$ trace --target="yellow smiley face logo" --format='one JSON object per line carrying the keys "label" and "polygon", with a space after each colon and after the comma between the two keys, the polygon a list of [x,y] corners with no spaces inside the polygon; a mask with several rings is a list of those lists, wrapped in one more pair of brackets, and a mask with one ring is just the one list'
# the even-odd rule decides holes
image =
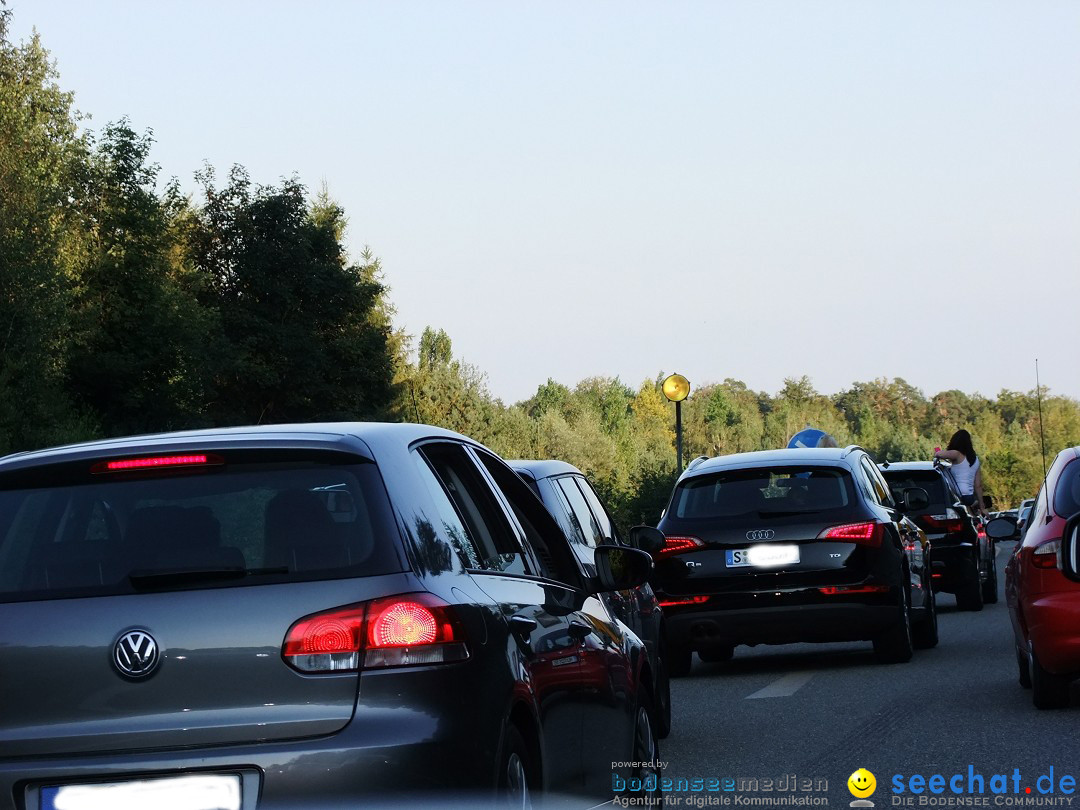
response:
{"label": "yellow smiley face logo", "polygon": [[847,784],[852,795],[858,798],[865,798],[871,795],[876,789],[876,779],[873,774],[864,768],[860,768],[849,776]]}

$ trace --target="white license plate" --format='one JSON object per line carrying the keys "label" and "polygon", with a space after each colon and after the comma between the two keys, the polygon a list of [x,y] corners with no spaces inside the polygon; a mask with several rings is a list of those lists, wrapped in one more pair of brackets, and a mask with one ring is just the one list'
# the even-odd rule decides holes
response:
{"label": "white license plate", "polygon": [[178,777],[106,783],[53,786],[41,788],[40,810],[145,810],[150,807],[159,810],[241,810],[241,788],[239,775],[192,775]]}
{"label": "white license plate", "polygon": [[762,545],[744,549],[730,550],[726,551],[726,559],[727,567],[777,567],[786,565],[797,564],[800,560],[798,545]]}

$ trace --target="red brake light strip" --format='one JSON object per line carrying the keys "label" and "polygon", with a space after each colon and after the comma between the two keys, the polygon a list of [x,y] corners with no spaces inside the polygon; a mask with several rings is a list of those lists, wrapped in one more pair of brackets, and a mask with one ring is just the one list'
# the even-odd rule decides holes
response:
{"label": "red brake light strip", "polygon": [[220,465],[225,462],[217,455],[196,453],[190,454],[123,459],[98,462],[91,467],[91,473],[96,474],[139,470],[184,467],[216,465]]}

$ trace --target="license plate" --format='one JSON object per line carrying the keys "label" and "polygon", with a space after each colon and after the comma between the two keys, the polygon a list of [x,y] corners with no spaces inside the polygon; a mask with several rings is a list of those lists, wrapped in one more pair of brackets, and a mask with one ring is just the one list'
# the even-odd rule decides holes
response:
{"label": "license plate", "polygon": [[726,563],[728,568],[739,567],[777,567],[786,565],[797,564],[800,560],[798,545],[762,545],[744,549],[726,550]]}
{"label": "license plate", "polygon": [[109,783],[52,786],[41,788],[40,810],[145,810],[149,808],[168,808],[172,810],[241,810],[241,788],[239,775],[193,775],[149,780],[133,780]]}

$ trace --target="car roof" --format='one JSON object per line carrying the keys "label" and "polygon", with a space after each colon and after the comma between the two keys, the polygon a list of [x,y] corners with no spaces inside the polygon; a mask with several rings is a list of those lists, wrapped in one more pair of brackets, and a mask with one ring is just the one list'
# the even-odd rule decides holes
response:
{"label": "car roof", "polygon": [[821,464],[829,466],[848,466],[847,458],[854,451],[862,449],[854,445],[844,448],[790,448],[731,454],[701,460],[697,465],[693,464],[684,472],[683,477],[691,477],[720,470],[747,467],[760,467],[781,466],[793,464]]}
{"label": "car roof", "polygon": [[476,444],[472,439],[442,428],[412,423],[335,422],[331,423],[304,423],[215,428],[110,438],[18,453],[0,458],[0,471],[9,471],[46,464],[129,454],[143,454],[182,448],[217,450],[242,448],[251,449],[293,448],[306,449],[334,449],[356,453],[372,459],[372,446],[407,445],[424,438],[452,438]]}
{"label": "car roof", "polygon": [[519,460],[508,460],[507,465],[516,471],[527,471],[534,479],[538,480],[559,475],[572,474],[584,475],[580,469],[566,462],[558,460]]}

